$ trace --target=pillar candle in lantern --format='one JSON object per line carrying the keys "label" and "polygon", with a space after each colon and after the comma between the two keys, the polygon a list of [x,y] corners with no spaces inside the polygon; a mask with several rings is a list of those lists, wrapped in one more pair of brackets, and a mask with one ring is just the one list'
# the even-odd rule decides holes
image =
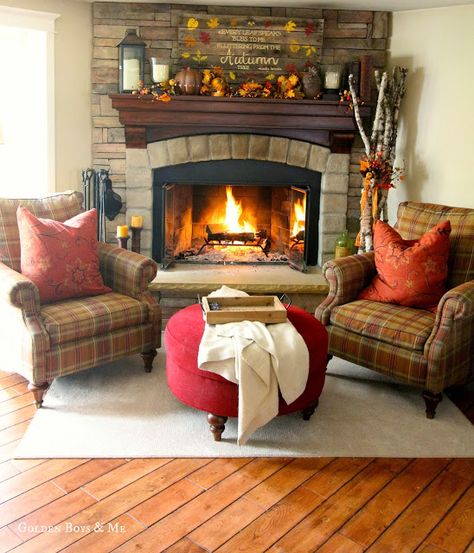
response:
{"label": "pillar candle in lantern", "polygon": [[137,215],[133,215],[131,218],[131,225],[129,225],[133,228],[142,228],[143,226],[143,216]]}
{"label": "pillar candle in lantern", "polygon": [[137,89],[138,83],[140,79],[140,65],[138,59],[125,59],[123,62],[123,88],[126,90],[132,90]]}
{"label": "pillar candle in lantern", "polygon": [[117,237],[119,238],[123,238],[128,237],[128,226],[126,225],[121,225],[117,226]]}

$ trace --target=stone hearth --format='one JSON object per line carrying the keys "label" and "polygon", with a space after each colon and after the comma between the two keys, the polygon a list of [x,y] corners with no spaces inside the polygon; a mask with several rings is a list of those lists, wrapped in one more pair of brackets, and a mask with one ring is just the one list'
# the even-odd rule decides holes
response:
{"label": "stone hearth", "polygon": [[287,266],[241,266],[177,265],[166,271],[159,271],[156,278],[150,286],[150,290],[159,296],[164,326],[172,315],[180,309],[196,303],[199,296],[204,296],[224,285],[242,290],[252,295],[278,295],[287,294],[293,304],[303,308],[312,313],[323,299],[327,296],[328,286],[319,267],[312,267],[306,274],[296,271]]}

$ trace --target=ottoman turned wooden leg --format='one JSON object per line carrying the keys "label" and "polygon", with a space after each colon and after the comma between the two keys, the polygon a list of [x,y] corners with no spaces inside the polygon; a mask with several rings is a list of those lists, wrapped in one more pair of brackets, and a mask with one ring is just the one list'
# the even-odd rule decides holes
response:
{"label": "ottoman turned wooden leg", "polygon": [[228,418],[210,413],[207,415],[207,419],[210,426],[210,430],[213,434],[215,441],[221,441],[221,436],[225,428],[225,424]]}
{"label": "ottoman turned wooden leg", "polygon": [[302,414],[303,420],[307,421],[310,420],[310,419],[318,405],[319,401],[318,399],[312,403],[302,410]]}

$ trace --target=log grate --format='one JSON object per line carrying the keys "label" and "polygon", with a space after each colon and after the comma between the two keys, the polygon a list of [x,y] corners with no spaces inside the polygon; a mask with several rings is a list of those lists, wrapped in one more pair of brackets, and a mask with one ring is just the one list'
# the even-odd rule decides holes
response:
{"label": "log grate", "polygon": [[208,224],[206,227],[206,232],[207,236],[204,237],[204,244],[202,244],[197,254],[198,255],[207,247],[221,246],[228,247],[256,247],[260,248],[267,258],[271,245],[271,241],[265,230],[260,230],[256,232],[213,232]]}

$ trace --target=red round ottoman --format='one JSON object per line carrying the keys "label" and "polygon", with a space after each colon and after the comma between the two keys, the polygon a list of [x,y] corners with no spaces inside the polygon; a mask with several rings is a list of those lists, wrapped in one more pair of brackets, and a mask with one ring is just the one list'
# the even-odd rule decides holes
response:
{"label": "red round ottoman", "polygon": [[[199,369],[197,363],[198,351],[205,325],[200,304],[196,304],[185,308],[173,315],[166,326],[165,335],[167,381],[172,393],[185,404],[208,413],[208,421],[215,440],[219,441],[228,417],[238,417],[238,386],[217,374]],[[309,350],[309,373],[306,388],[302,395],[288,406],[280,395],[279,416],[301,410],[304,420],[309,420],[315,409],[324,384],[327,362],[328,336],[325,327],[311,314],[298,307],[290,306],[288,310],[288,318],[303,338]]]}

